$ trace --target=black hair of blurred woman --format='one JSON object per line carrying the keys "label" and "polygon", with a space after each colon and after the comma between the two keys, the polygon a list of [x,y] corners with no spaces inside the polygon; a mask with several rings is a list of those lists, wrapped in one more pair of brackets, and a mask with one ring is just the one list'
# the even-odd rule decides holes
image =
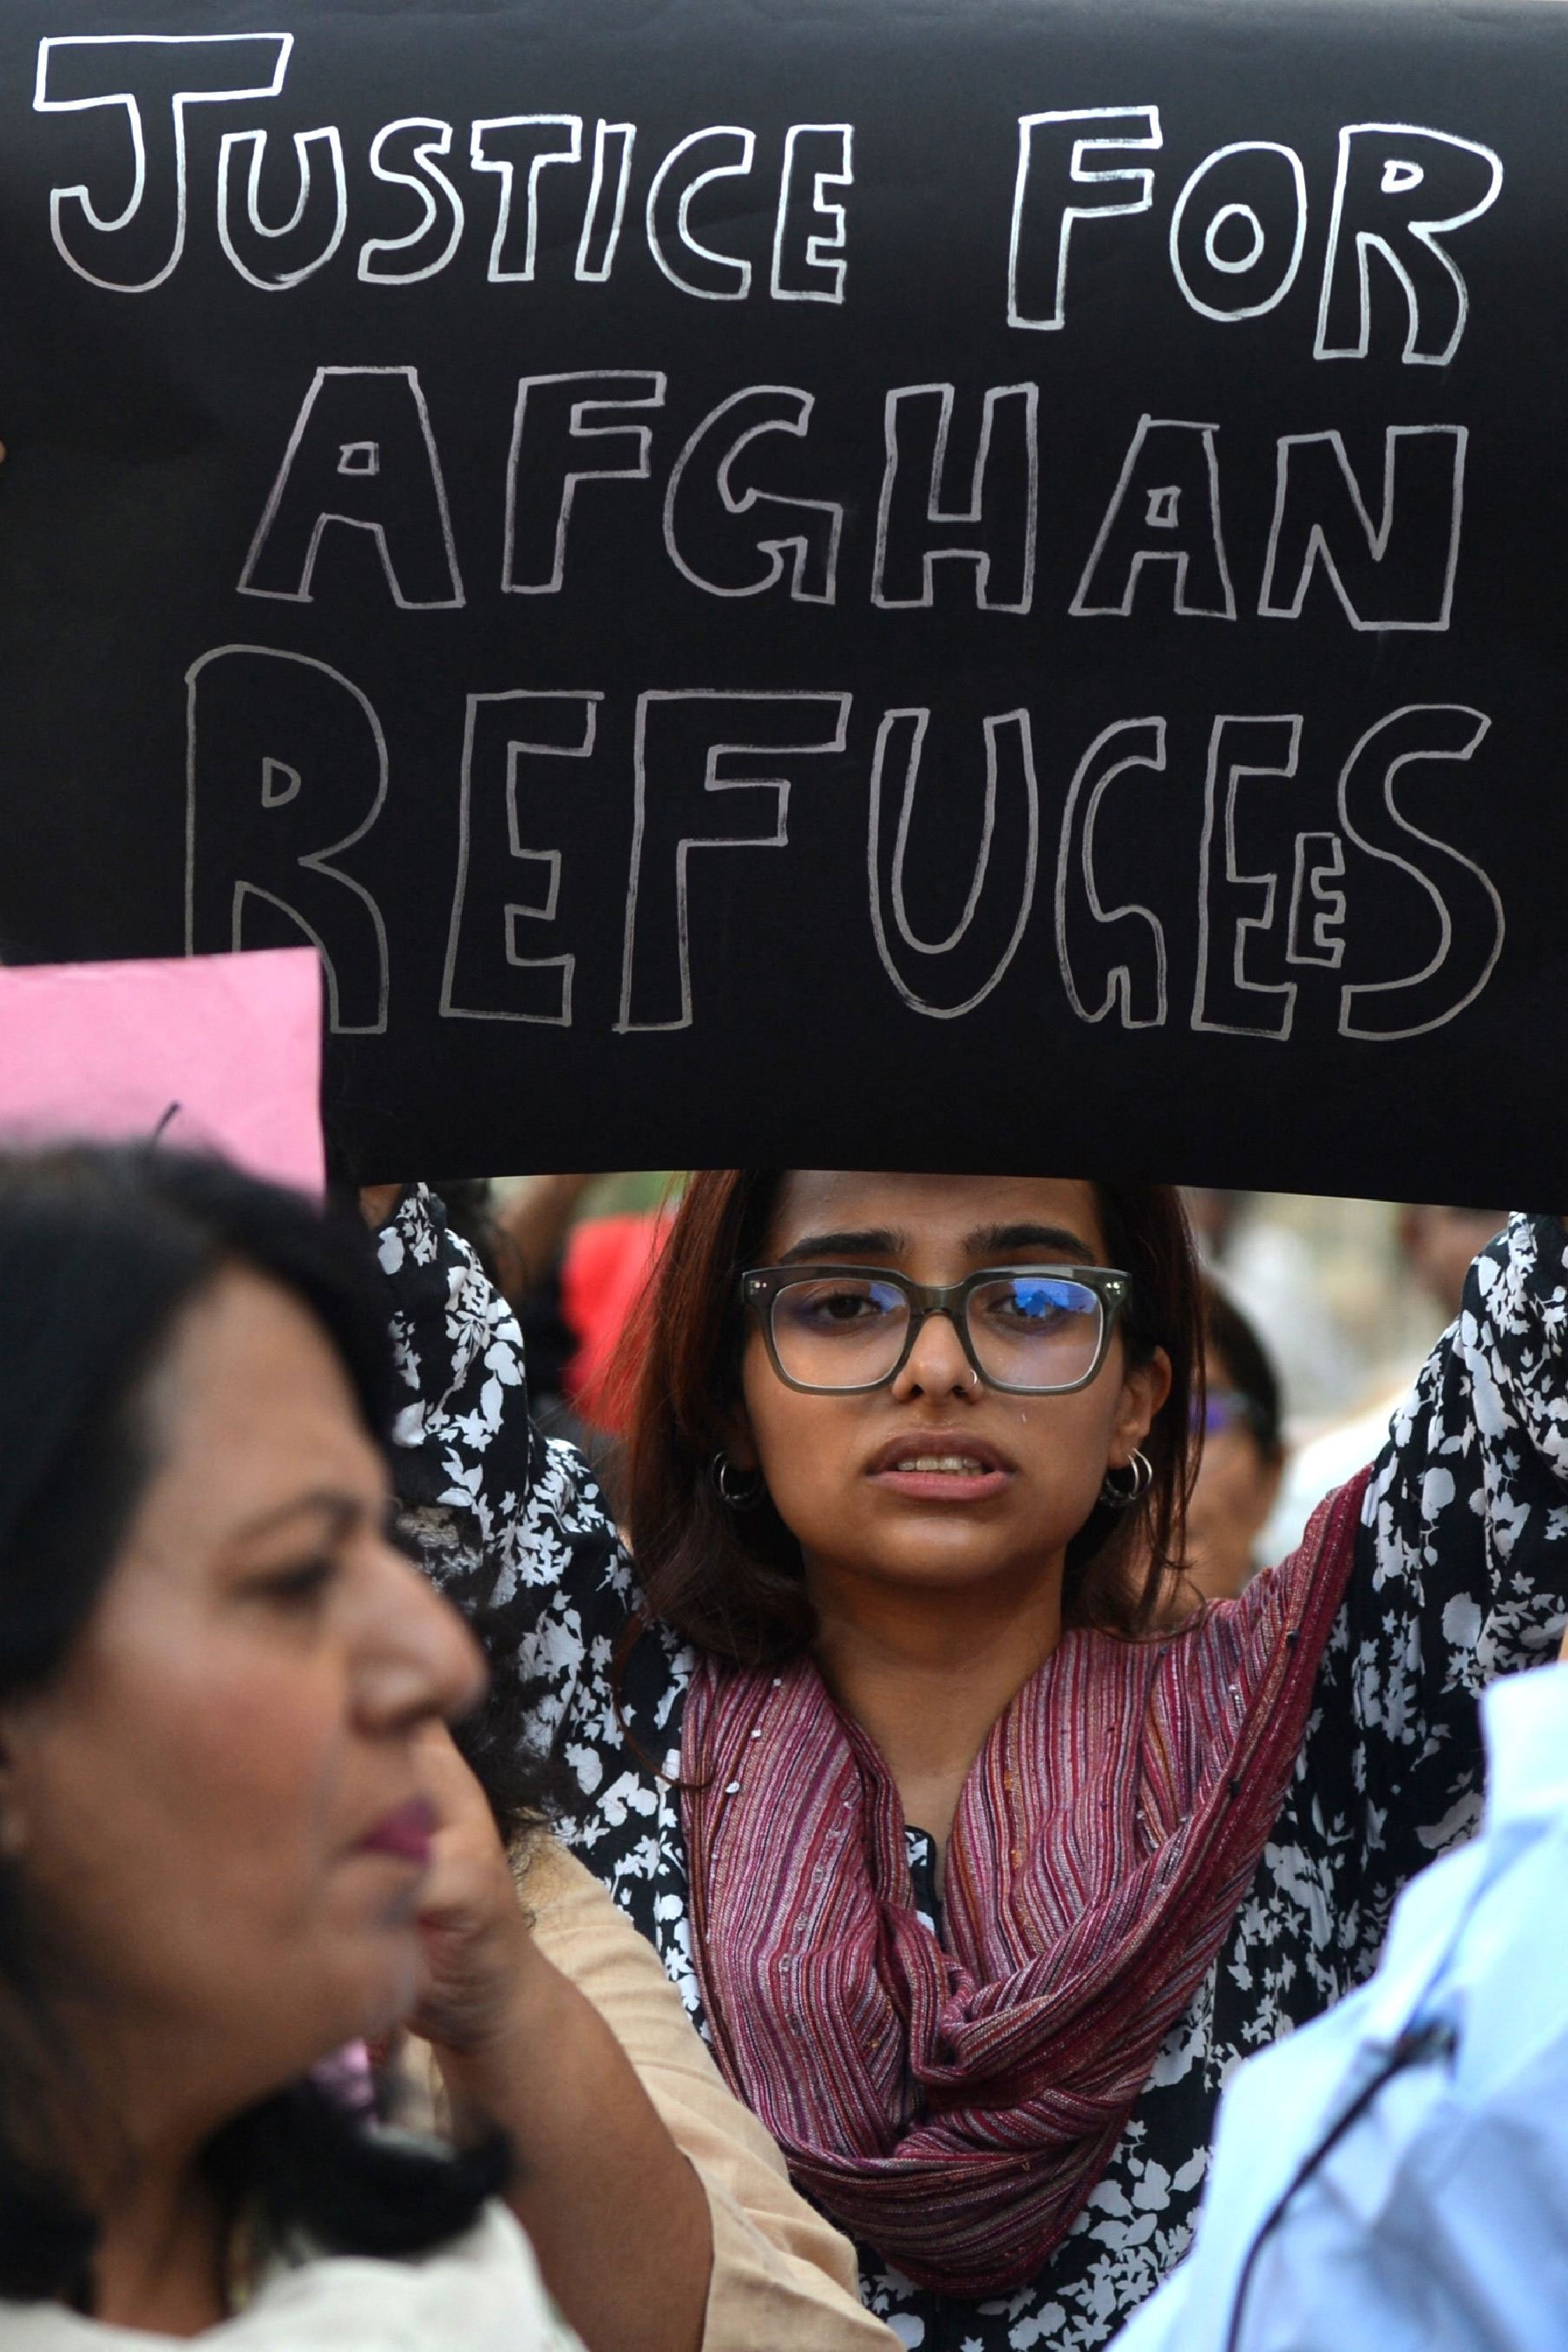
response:
{"label": "black hair of blurred woman", "polygon": [[[226,1263],[239,1262],[285,1288],[312,1314],[342,1360],[368,1428],[386,1445],[394,1391],[389,1333],[363,1229],[326,1220],[305,1200],[214,1161],[154,1149],[84,1147],[0,1154],[0,1698],[43,1686],[61,1666],[94,1610],[153,1466],[147,1402],[149,1382],[183,1313]],[[497,2139],[457,2156],[388,2135],[314,2076],[274,2094],[224,2126],[204,2152],[210,2178],[233,2210],[248,2209],[268,2239],[299,2231],[325,2251],[379,2256],[415,2254],[465,2230],[507,2176],[507,2150]],[[38,2084],[72,2086],[69,2057],[51,2017],[47,1975],[18,1867],[0,1860],[0,2298],[63,2300],[88,2307],[96,2227],[65,2170],[22,2150],[17,2120],[37,2118]]]}
{"label": "black hair of blurred woman", "polygon": [[[1282,1399],[1279,1378],[1268,1352],[1251,1322],[1215,1280],[1206,1276],[1202,1287],[1207,1350],[1220,1359],[1229,1378],[1225,1384],[1244,1402],[1244,1423],[1264,1462],[1271,1465],[1283,1458]],[[1207,1386],[1212,1394],[1222,1385],[1213,1380],[1211,1364]]]}

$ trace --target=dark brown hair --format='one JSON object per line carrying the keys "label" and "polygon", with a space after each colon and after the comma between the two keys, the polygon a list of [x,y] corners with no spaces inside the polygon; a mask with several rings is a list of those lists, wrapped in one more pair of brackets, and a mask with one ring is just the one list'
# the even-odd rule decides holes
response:
{"label": "dark brown hair", "polygon": [[[711,1471],[739,1406],[744,1321],[738,1275],[760,1261],[786,1171],[699,1171],[690,1180],[628,1338],[625,1362],[635,1367],[635,1388],[624,1469],[625,1516],[647,1619],[665,1622],[705,1651],[745,1666],[777,1664],[807,1648],[816,1629],[797,1543],[765,1495],[757,1507],[738,1512],[720,1500]],[[1098,1503],[1068,1548],[1064,1620],[1136,1639],[1152,1627],[1163,1583],[1181,1559],[1192,1464],[1188,1439],[1191,1400],[1201,1393],[1201,1314],[1196,1258],[1179,1196],[1172,1187],[1100,1183],[1093,1186],[1110,1262],[1132,1276],[1132,1295],[1119,1328],[1129,1362],[1141,1362],[1163,1347],[1171,1361],[1172,1388],[1143,1445],[1154,1475],[1141,1504],[1121,1512]]]}

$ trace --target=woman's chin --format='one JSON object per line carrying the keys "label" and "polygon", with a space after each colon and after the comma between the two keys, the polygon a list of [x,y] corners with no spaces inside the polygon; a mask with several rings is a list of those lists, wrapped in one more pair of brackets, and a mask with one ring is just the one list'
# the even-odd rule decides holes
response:
{"label": "woman's chin", "polygon": [[418,1932],[412,1926],[397,1934],[385,1932],[375,1940],[380,1948],[366,1951],[363,1967],[338,1987],[338,1997],[321,2007],[321,2044],[329,2050],[359,2041],[381,2042],[401,2027],[418,2006],[428,1986],[428,1969]]}
{"label": "woman's chin", "polygon": [[970,1531],[950,1528],[921,1531],[920,1539],[905,1548],[888,1548],[866,1562],[828,1571],[828,1579],[841,1590],[849,1581],[909,1595],[950,1596],[988,1591],[1018,1593],[1020,1588],[1047,1587],[1061,1580],[1061,1549],[1019,1552],[974,1544],[962,1538]]}
{"label": "woman's chin", "polygon": [[427,1989],[429,1979],[427,1966],[416,1937],[413,1950],[384,1979],[370,2006],[371,2022],[360,2029],[365,2039],[380,2040],[402,2026],[418,2006]]}

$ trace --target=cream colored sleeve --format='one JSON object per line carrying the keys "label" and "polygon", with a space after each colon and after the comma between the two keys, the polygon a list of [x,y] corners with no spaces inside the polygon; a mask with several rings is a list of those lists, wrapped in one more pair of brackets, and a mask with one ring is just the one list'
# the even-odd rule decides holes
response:
{"label": "cream colored sleeve", "polygon": [[778,2149],[760,2124],[727,2090],[653,1949],[580,1862],[554,1840],[540,1835],[528,1853],[519,1879],[540,1949],[593,2003],[624,2048],[653,2105],[705,2186],[712,2218],[714,2259],[703,2352],[899,2352],[898,2339],[859,2304],[852,2249],[793,2189]]}

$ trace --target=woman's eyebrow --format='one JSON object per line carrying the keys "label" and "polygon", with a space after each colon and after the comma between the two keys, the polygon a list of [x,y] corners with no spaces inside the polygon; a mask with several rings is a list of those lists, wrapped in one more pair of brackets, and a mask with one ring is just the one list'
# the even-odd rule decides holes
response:
{"label": "woman's eyebrow", "polygon": [[1078,1264],[1092,1263],[1095,1254],[1085,1241],[1067,1228],[1026,1223],[977,1228],[966,1237],[965,1251],[974,1258],[1003,1260],[1022,1253],[1048,1250],[1061,1253],[1065,1259]]}
{"label": "woman's eyebrow", "polygon": [[894,1256],[908,1249],[908,1238],[903,1233],[888,1229],[821,1233],[804,1236],[782,1254],[779,1263],[788,1264],[826,1257]]}
{"label": "woman's eyebrow", "polygon": [[298,1519],[312,1518],[328,1522],[327,1532],[331,1538],[348,1533],[367,1517],[364,1498],[333,1487],[310,1490],[239,1524],[232,1530],[231,1540],[245,1542],[279,1533]]}

